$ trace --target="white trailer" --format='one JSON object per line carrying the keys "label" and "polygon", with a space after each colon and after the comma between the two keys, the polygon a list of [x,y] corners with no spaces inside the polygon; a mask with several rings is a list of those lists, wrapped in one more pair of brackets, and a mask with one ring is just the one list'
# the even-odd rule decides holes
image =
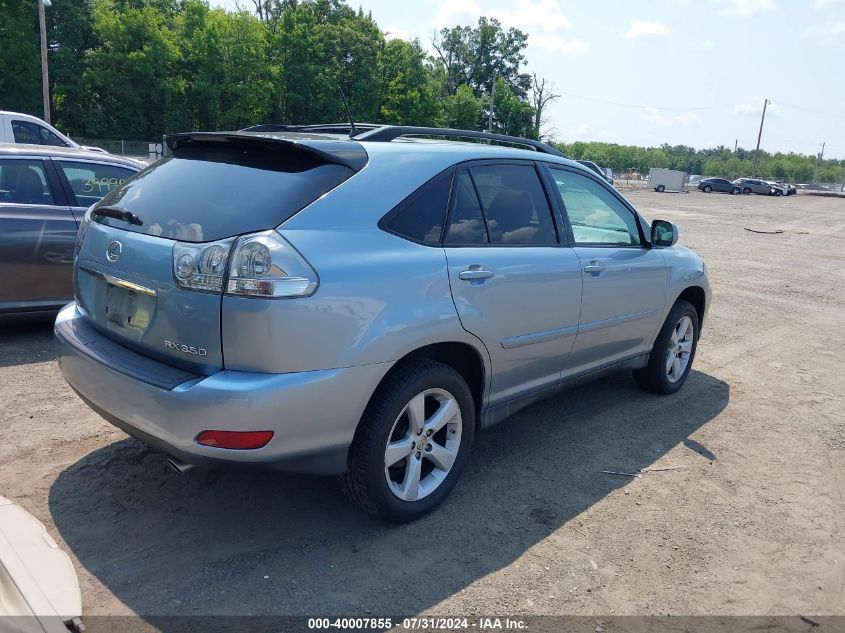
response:
{"label": "white trailer", "polygon": [[671,191],[679,192],[684,191],[689,179],[689,174],[686,172],[660,168],[651,168],[649,175],[649,186],[658,192]]}

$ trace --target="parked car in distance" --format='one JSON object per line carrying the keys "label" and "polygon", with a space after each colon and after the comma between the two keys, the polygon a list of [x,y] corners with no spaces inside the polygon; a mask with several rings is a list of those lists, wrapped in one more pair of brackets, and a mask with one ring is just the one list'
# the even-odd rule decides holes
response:
{"label": "parked car in distance", "polygon": [[104,149],[96,147],[82,146],[60,132],[54,127],[42,120],[34,116],[16,112],[0,111],[0,143],[28,144],[81,149],[102,153],[108,153]]}
{"label": "parked car in distance", "polygon": [[752,178],[740,178],[733,181],[733,184],[739,186],[744,194],[750,194],[750,193],[766,195],[773,195],[773,189],[771,185],[768,181]]}
{"label": "parked car in distance", "polygon": [[78,226],[86,209],[140,170],[143,165],[130,159],[80,149],[14,144],[0,144],[0,267],[3,271],[4,282],[0,285],[0,315],[16,315],[58,310],[73,298],[72,261]]}
{"label": "parked car in distance", "polygon": [[[60,312],[55,325],[58,362],[67,381],[92,408],[120,429],[169,454],[172,468],[258,466],[341,476],[348,496],[363,509],[394,521],[410,521],[435,508],[451,491],[468,459],[475,433],[579,380],[630,369],[641,388],[663,394],[678,392],[689,374],[711,297],[706,268],[697,253],[677,244],[678,230],[670,221],[647,221],[603,179],[541,142],[468,131],[384,126],[353,136],[294,131],[174,134],[166,139],[171,154],[121,185],[86,212],[75,257],[75,301]],[[529,149],[442,140],[414,140],[418,136],[479,138],[517,143]]]}
{"label": "parked car in distance", "polygon": [[614,181],[612,177],[608,176],[606,171],[593,161],[587,160],[577,160],[576,162],[592,170],[593,171],[610,184],[613,185]]}
{"label": "parked car in distance", "polygon": [[773,195],[780,196],[785,196],[793,195],[797,193],[797,189],[794,185],[790,185],[779,181],[767,181],[773,190]]}
{"label": "parked car in distance", "polygon": [[729,193],[736,195],[742,193],[741,187],[723,178],[706,178],[698,182],[697,187],[700,191],[707,193],[714,192],[720,192]]}

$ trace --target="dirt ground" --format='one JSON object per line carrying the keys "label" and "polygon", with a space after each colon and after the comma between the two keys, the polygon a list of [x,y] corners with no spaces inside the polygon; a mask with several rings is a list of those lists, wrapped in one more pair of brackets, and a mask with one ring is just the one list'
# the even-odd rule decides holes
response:
{"label": "dirt ground", "polygon": [[[627,374],[610,377],[532,407],[478,438],[470,465],[449,500],[438,511],[412,525],[396,526],[362,514],[345,501],[334,480],[273,473],[225,473],[216,478],[199,469],[180,477],[167,467],[163,456],[130,439],[95,415],[66,386],[54,361],[50,325],[0,325],[0,492],[33,513],[72,557],[80,577],[85,614],[277,614],[318,615],[439,614],[845,614],[845,368],[840,339],[845,323],[845,200],[799,195],[791,198],[634,192],[628,196],[648,217],[675,220],[683,242],[699,251],[708,262],[715,298],[688,383],[680,393],[666,398],[640,392]],[[602,473],[603,469],[631,473],[647,467],[659,469],[636,478]],[[784,233],[755,234],[746,228]]]}

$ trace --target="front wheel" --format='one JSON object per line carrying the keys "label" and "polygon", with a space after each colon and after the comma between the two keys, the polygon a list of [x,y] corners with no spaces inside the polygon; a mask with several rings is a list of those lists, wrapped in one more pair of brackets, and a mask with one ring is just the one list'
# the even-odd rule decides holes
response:
{"label": "front wheel", "polygon": [[734,187],[736,188],[731,189],[731,194],[734,195],[738,195],[742,192],[741,191],[738,187]]}
{"label": "front wheel", "polygon": [[702,190],[706,193],[710,193],[712,191],[712,187],[708,186],[704,186]]}
{"label": "front wheel", "polygon": [[661,193],[665,191],[665,187],[664,185],[660,185],[654,189],[657,192],[661,192]]}
{"label": "front wheel", "polygon": [[364,510],[396,522],[407,522],[417,519],[437,507],[451,492],[468,458],[473,440],[475,424],[475,409],[471,392],[462,376],[449,366],[431,360],[422,360],[400,368],[382,384],[374,395],[362,418],[349,451],[347,470],[342,480],[345,491],[351,500]]}
{"label": "front wheel", "polygon": [[633,372],[635,380],[639,386],[645,390],[663,394],[672,394],[679,390],[686,380],[691,369],[697,346],[699,323],[699,316],[693,305],[684,300],[678,300],[670,312],[658,335],[651,352],[647,366]]}
{"label": "front wheel", "polygon": [[783,191],[778,189],[779,190],[775,190],[774,196],[779,197],[783,196]]}

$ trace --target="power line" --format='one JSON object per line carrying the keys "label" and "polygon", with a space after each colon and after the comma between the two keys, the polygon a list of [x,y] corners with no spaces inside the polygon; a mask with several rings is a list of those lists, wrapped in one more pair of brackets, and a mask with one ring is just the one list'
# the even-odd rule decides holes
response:
{"label": "power line", "polygon": [[793,105],[778,101],[778,105],[783,106],[794,109],[825,116],[836,118],[845,119],[844,115],[831,113],[820,111],[805,107]]}
{"label": "power line", "polygon": [[738,107],[735,105],[703,106],[681,107],[657,106],[650,106],[639,104],[630,104],[600,99],[566,92],[560,94],[567,96],[587,101],[609,105],[639,109],[648,110],[675,111],[708,110],[727,109]]}

